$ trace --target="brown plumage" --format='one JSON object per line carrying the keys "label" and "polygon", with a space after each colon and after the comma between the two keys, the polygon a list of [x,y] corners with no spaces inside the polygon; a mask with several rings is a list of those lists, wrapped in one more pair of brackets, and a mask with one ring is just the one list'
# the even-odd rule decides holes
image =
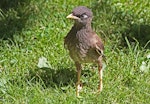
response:
{"label": "brown plumage", "polygon": [[75,63],[77,71],[77,84],[76,93],[78,97],[79,95],[79,93],[82,87],[80,82],[81,68],[81,64],[84,63],[97,63],[98,65],[99,74],[99,78],[100,82],[99,83],[98,92],[102,91],[102,60],[104,55],[103,54],[104,46],[101,40],[97,34],[92,30],[91,25],[93,15],[91,10],[84,6],[81,6],[74,8],[71,14],[66,17],[74,20],[76,20],[75,21],[74,25],[70,31],[64,39],[64,43],[65,47],[69,50],[69,54],[71,58],[72,58]]}

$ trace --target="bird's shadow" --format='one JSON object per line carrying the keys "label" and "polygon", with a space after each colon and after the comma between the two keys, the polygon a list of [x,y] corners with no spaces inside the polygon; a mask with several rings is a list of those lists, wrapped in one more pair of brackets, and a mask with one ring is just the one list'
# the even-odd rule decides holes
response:
{"label": "bird's shadow", "polygon": [[58,87],[62,87],[70,85],[74,86],[73,85],[75,81],[76,83],[76,71],[74,69],[66,68],[57,69],[47,68],[36,68],[35,70],[31,70],[29,75],[28,80],[31,80],[32,83],[36,83],[37,82],[42,81],[45,87],[51,87],[55,88],[56,86]]}
{"label": "bird's shadow", "polygon": [[[57,69],[49,68],[37,68],[33,70],[30,70],[30,72],[27,79],[32,83],[34,83],[42,81],[44,86],[47,88],[50,87],[54,88],[57,87],[64,87],[69,85],[71,86],[75,86],[76,80],[77,82],[77,73],[76,69],[74,69],[67,67],[69,68],[61,68]],[[92,74],[92,71],[88,69],[84,70],[86,69],[83,69],[82,72],[81,76],[88,77],[90,77],[94,75],[95,73],[94,71]],[[92,65],[94,69],[96,67]],[[86,84],[85,82],[84,84]]]}

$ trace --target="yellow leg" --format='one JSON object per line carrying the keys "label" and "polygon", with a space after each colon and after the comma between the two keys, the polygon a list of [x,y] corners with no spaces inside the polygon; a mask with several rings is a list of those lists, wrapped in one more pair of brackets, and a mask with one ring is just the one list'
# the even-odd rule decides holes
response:
{"label": "yellow leg", "polygon": [[76,95],[78,98],[79,94],[79,93],[82,88],[82,86],[80,82],[81,70],[81,64],[77,62],[74,64],[76,65],[77,73],[77,77],[76,90]]}
{"label": "yellow leg", "polygon": [[99,75],[99,81],[98,92],[101,92],[103,87],[102,78],[102,73],[103,75],[102,68],[102,64],[100,62],[98,67]]}

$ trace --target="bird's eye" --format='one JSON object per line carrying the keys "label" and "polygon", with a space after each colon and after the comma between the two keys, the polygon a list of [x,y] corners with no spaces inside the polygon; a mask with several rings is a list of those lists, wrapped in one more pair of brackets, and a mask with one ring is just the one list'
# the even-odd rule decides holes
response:
{"label": "bird's eye", "polygon": [[82,16],[83,18],[87,18],[89,17],[85,14],[83,14]]}

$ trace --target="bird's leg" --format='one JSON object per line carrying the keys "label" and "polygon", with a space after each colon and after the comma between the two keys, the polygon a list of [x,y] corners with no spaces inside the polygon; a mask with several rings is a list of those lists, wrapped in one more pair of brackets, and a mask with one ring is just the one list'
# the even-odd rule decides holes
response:
{"label": "bird's leg", "polygon": [[82,86],[80,82],[81,70],[81,64],[77,62],[75,62],[76,67],[77,71],[77,77],[76,90],[76,96],[79,96],[79,93],[82,88]]}
{"label": "bird's leg", "polygon": [[103,63],[99,62],[98,67],[99,77],[99,81],[98,92],[101,92],[103,87],[102,78],[103,71],[102,68],[102,64]]}

